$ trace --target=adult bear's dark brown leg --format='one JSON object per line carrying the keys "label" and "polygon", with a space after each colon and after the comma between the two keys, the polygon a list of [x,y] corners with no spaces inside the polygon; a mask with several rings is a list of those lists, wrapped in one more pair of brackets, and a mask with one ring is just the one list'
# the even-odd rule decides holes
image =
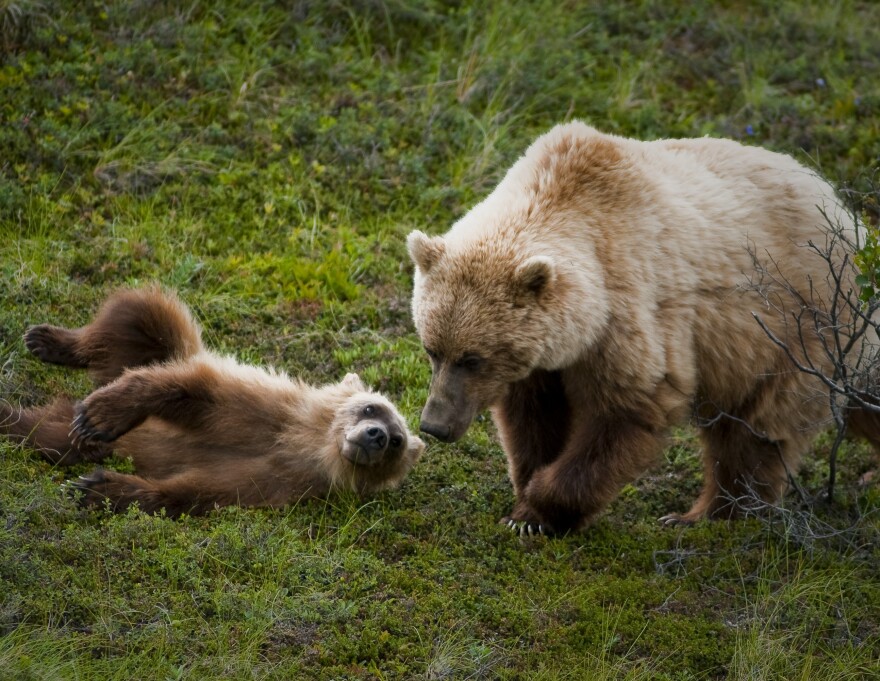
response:
{"label": "adult bear's dark brown leg", "polygon": [[509,523],[516,520],[522,513],[520,505],[523,493],[536,471],[550,464],[562,453],[570,431],[571,411],[559,372],[536,371],[529,377],[512,385],[499,405],[493,408],[493,414],[508,460],[509,472],[518,503],[512,512],[500,521]]}
{"label": "adult bear's dark brown leg", "polygon": [[563,452],[548,465],[536,471],[518,499],[516,510],[511,516],[521,533],[557,533],[584,528],[616,497],[623,486],[632,481],[657,461],[662,450],[665,429],[639,412],[620,412],[606,415],[591,413],[587,405],[572,405],[571,430]]}

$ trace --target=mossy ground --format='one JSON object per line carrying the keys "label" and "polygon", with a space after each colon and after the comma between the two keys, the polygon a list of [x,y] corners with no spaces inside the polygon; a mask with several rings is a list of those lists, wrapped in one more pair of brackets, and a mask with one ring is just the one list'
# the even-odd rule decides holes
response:
{"label": "mossy ground", "polygon": [[[410,271],[403,240],[412,227],[440,233],[489,190],[532,138],[556,122],[578,116],[610,132],[645,138],[707,135],[732,137],[792,154],[840,183],[861,187],[877,168],[880,151],[880,4],[851,1],[522,3],[371,0],[203,3],[0,0],[0,380],[5,398],[30,404],[56,392],[85,393],[85,377],[41,365],[25,352],[20,333],[32,322],[83,323],[108,291],[155,280],[176,288],[198,313],[212,346],[322,383],[353,370],[397,401],[414,427],[431,373],[409,319]],[[671,530],[655,524],[657,515],[687,508],[700,486],[698,446],[692,431],[678,432],[662,465],[626,490],[588,534],[518,541],[495,523],[512,503],[503,454],[486,418],[457,446],[433,444],[402,488],[365,502],[344,496],[278,511],[232,509],[175,521],[134,511],[118,516],[77,509],[58,489],[71,472],[51,467],[25,448],[0,443],[0,679],[368,679],[869,678],[880,672],[878,486],[858,487],[857,479],[877,462],[859,445],[843,451],[837,503],[807,511],[795,496],[765,518]],[[827,476],[827,441],[822,439],[798,480],[808,493],[818,495]]]}

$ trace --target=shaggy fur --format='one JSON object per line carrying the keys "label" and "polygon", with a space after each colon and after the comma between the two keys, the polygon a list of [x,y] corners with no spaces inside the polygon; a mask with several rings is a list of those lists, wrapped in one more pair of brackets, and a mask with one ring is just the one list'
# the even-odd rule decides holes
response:
{"label": "shaggy fur", "polygon": [[187,308],[174,296],[153,288],[118,292],[106,301],[91,324],[74,330],[46,325],[32,327],[25,336],[27,349],[46,362],[87,369],[99,387],[77,405],[63,397],[44,407],[19,410],[0,405],[0,431],[41,451],[50,462],[66,465],[103,459],[113,451],[132,458],[138,475],[126,475],[100,469],[73,482],[86,504],[101,504],[106,498],[114,510],[122,510],[136,501],[145,512],[164,508],[169,515],[203,513],[217,506],[233,505],[279,507],[308,497],[323,496],[333,489],[350,489],[362,495],[397,485],[423,452],[423,441],[409,433],[401,416],[386,398],[367,389],[356,374],[348,374],[340,384],[314,387],[275,371],[244,365],[203,348],[200,331]]}
{"label": "shaggy fur", "polygon": [[[852,237],[854,226],[827,183],[787,156],[718,139],[639,141],[610,136],[576,122],[558,126],[535,142],[490,195],[439,238],[413,231],[407,243],[416,268],[412,308],[415,325],[433,364],[431,393],[422,415],[422,430],[448,442],[462,437],[477,412],[490,406],[507,455],[517,503],[507,520],[519,528],[559,531],[587,526],[622,488],[658,460],[669,427],[697,415],[704,445],[705,487],[690,512],[665,518],[676,523],[736,514],[730,499],[747,493],[776,501],[813,437],[829,418],[827,392],[819,383],[797,370],[757,324],[752,313],[758,313],[777,336],[798,348],[798,331],[789,313],[801,303],[777,282],[786,281],[808,299],[831,300],[827,264],[803,246],[809,241],[825,244],[829,227],[823,211]],[[824,361],[817,336],[806,331],[806,350],[816,363]],[[877,440],[876,419],[860,419],[861,432]]]}

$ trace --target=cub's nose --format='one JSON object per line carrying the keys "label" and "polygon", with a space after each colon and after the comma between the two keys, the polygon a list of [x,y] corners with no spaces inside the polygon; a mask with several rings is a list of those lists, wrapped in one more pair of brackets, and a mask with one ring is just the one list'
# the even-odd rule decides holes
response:
{"label": "cub's nose", "polygon": [[383,429],[374,426],[367,429],[366,434],[368,447],[377,450],[384,449],[387,443],[387,435]]}
{"label": "cub's nose", "polygon": [[434,437],[441,441],[446,442],[450,441],[451,431],[449,425],[441,425],[435,424],[422,420],[420,423],[420,430],[425,433]]}

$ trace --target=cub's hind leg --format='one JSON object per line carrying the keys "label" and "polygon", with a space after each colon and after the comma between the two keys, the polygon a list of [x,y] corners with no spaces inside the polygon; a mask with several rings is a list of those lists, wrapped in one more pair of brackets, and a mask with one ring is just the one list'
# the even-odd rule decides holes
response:
{"label": "cub's hind leg", "polygon": [[84,329],[68,329],[47,324],[42,324],[28,329],[24,336],[25,346],[31,353],[43,362],[65,366],[78,369],[88,369],[88,362],[77,351]]}
{"label": "cub's hind leg", "polygon": [[98,507],[107,503],[114,512],[123,511],[136,502],[143,512],[152,513],[164,509],[168,516],[175,517],[185,513],[192,515],[203,514],[215,508],[232,505],[280,507],[291,501],[311,496],[327,490],[322,488],[296,490],[279,480],[278,471],[265,461],[256,460],[234,463],[228,467],[221,466],[197,467],[165,477],[149,478],[99,469],[68,482],[68,487],[81,492],[80,502],[87,506]]}
{"label": "cub's hind leg", "polygon": [[74,409],[72,400],[62,397],[45,406],[22,409],[13,407],[4,401],[0,401],[0,433],[39,451],[52,464],[71,465],[84,461],[98,462],[110,455],[110,448],[100,442],[90,443],[74,442],[70,433]]}
{"label": "cub's hind leg", "polygon": [[190,357],[202,350],[200,331],[189,310],[175,295],[161,291],[157,286],[143,289],[117,291],[106,300],[91,323],[78,329],[68,329],[46,324],[33,327],[25,333],[25,344],[34,355],[46,362],[87,369],[97,385],[104,385],[121,375],[125,369]]}
{"label": "cub's hind leg", "polygon": [[199,489],[182,479],[151,480],[139,476],[98,469],[67,483],[67,488],[81,492],[80,503],[85,506],[100,507],[106,503],[113,512],[121,512],[136,503],[142,511],[152,514],[164,508],[168,516],[175,517],[185,513],[195,514],[209,510],[199,499]]}

